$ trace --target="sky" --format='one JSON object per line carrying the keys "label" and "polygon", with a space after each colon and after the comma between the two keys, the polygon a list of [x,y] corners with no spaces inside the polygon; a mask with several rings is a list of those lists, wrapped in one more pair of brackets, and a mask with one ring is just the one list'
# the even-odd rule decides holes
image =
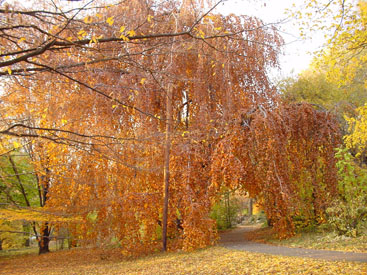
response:
{"label": "sky", "polygon": [[325,42],[322,34],[312,34],[312,39],[305,40],[300,37],[298,28],[294,19],[290,18],[287,18],[286,9],[292,7],[293,2],[297,5],[305,3],[304,1],[294,0],[227,0],[224,4],[218,7],[218,11],[225,13],[225,14],[230,13],[250,15],[255,16],[261,19],[266,23],[274,23],[283,21],[286,18],[285,23],[277,24],[280,30],[281,35],[285,41],[285,45],[283,49],[284,54],[280,56],[280,60],[281,72],[275,72],[275,78],[284,78],[290,76],[295,76],[308,68],[313,56],[312,53],[321,49]]}

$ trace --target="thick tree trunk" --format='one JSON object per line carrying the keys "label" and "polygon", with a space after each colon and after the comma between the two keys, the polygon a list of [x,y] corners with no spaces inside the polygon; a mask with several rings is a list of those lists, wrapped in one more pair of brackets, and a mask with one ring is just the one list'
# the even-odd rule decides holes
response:
{"label": "thick tree trunk", "polygon": [[269,227],[273,227],[274,222],[273,219],[272,219],[268,217],[266,218],[267,220],[267,224]]}
{"label": "thick tree trunk", "polygon": [[[29,232],[30,228],[29,223],[25,222],[23,222],[23,226],[22,224],[23,230],[25,232]],[[27,236],[24,240],[24,246],[26,247],[30,247],[30,236]]]}
{"label": "thick tree trunk", "polygon": [[164,162],[164,200],[162,228],[162,250],[165,251],[167,250],[167,232],[168,214],[169,192],[169,173],[170,175],[169,166],[171,139],[170,134],[171,130],[172,116],[172,87],[170,83],[167,90],[166,113],[166,135],[165,139]]}
{"label": "thick tree trunk", "polygon": [[50,252],[49,248],[50,238],[50,231],[48,225],[48,223],[45,223],[43,227],[42,229],[41,227],[41,235],[38,242],[39,246],[39,255],[44,254]]}
{"label": "thick tree trunk", "polygon": [[26,247],[30,247],[30,240],[28,236],[24,241],[24,246]]}

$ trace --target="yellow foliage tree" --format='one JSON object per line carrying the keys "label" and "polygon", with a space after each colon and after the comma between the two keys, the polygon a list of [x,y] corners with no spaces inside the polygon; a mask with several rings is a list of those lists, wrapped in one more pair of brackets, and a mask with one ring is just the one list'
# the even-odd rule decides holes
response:
{"label": "yellow foliage tree", "polygon": [[[312,35],[314,31],[323,32],[326,39],[326,47],[322,49],[317,53],[318,59],[316,63],[318,69],[322,69],[327,68],[327,78],[333,82],[341,86],[354,81],[356,76],[367,60],[367,53],[366,48],[367,34],[366,30],[367,24],[367,2],[358,0],[325,0],[319,1],[313,0],[308,2],[300,9],[296,10],[291,14],[299,20],[301,25],[300,29],[301,35],[307,36],[307,34]],[[366,85],[365,79],[364,84]]]}
{"label": "yellow foliage tree", "polygon": [[366,157],[367,145],[367,103],[363,106],[356,109],[357,113],[358,114],[356,118],[352,118],[346,117],[347,122],[348,120],[350,134],[346,135],[344,138],[346,146],[350,149],[354,150],[356,154],[356,157],[363,161],[364,161]]}

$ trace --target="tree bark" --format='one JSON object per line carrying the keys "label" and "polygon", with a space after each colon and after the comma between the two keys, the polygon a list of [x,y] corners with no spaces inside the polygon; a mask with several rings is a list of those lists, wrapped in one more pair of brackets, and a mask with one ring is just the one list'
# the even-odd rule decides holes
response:
{"label": "tree bark", "polygon": [[225,194],[225,202],[226,214],[226,218],[227,228],[231,228],[231,222],[232,224],[231,217],[230,200],[230,194],[228,190]]}
{"label": "tree bark", "polygon": [[162,250],[167,252],[167,231],[168,215],[169,193],[169,178],[170,174],[169,167],[170,152],[171,142],[171,135],[172,113],[172,86],[173,85],[169,84],[167,92],[166,103],[166,132],[165,139],[164,162],[164,200],[162,228]]}
{"label": "tree bark", "polygon": [[253,216],[253,199],[251,198],[249,198],[248,213],[248,214],[250,217]]}
{"label": "tree bark", "polygon": [[[23,226],[22,224],[23,230],[25,232],[29,232],[30,227],[28,223],[27,222],[23,222]],[[24,240],[24,246],[26,247],[30,247],[30,239],[29,234]]]}
{"label": "tree bark", "polygon": [[50,238],[50,232],[49,228],[48,223],[45,223],[41,229],[41,235],[38,242],[39,248],[39,255],[44,254],[50,252],[49,248]]}

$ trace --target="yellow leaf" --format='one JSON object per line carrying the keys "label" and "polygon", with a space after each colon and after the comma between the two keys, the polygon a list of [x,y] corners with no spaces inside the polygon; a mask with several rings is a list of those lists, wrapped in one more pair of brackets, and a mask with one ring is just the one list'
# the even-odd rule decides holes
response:
{"label": "yellow leaf", "polygon": [[215,16],[211,15],[208,15],[204,17],[207,19],[215,20]]}
{"label": "yellow leaf", "polygon": [[21,37],[18,41],[18,43],[22,43],[20,42],[27,40],[23,37]]}
{"label": "yellow leaf", "polygon": [[12,71],[8,66],[7,71],[10,76],[12,73]]}
{"label": "yellow leaf", "polygon": [[133,30],[131,30],[127,32],[127,34],[129,37],[137,35],[135,34],[137,33]]}
{"label": "yellow leaf", "polygon": [[151,15],[148,15],[147,20],[150,24],[152,18],[155,18]]}
{"label": "yellow leaf", "polygon": [[112,108],[116,108],[118,106],[116,105],[112,105]]}
{"label": "yellow leaf", "polygon": [[67,120],[63,119],[61,120],[62,124],[66,124],[67,122]]}
{"label": "yellow leaf", "polygon": [[19,143],[15,141],[14,140],[13,145],[15,149],[22,147],[23,146]]}
{"label": "yellow leaf", "polygon": [[143,86],[144,85],[146,78],[142,78],[140,82]]}
{"label": "yellow leaf", "polygon": [[125,41],[129,41],[129,38],[122,34],[121,33],[120,38],[123,39]]}
{"label": "yellow leaf", "polygon": [[222,27],[219,27],[215,28],[215,30],[219,31],[223,28]]}
{"label": "yellow leaf", "polygon": [[80,40],[84,38],[84,36],[88,35],[87,34],[86,31],[82,30],[78,32],[78,37]]}
{"label": "yellow leaf", "polygon": [[126,28],[125,26],[121,26],[120,29],[120,33],[124,32]]}
{"label": "yellow leaf", "polygon": [[84,18],[84,22],[87,24],[91,23],[93,21],[91,16],[88,16]]}
{"label": "yellow leaf", "polygon": [[97,45],[98,41],[98,38],[95,36],[94,35],[90,41],[90,45],[92,43],[96,43]]}
{"label": "yellow leaf", "polygon": [[106,22],[111,26],[113,25],[114,21],[114,16],[110,16],[112,17],[107,18]]}
{"label": "yellow leaf", "polygon": [[201,30],[199,30],[199,35],[203,40],[205,37],[205,33]]}

